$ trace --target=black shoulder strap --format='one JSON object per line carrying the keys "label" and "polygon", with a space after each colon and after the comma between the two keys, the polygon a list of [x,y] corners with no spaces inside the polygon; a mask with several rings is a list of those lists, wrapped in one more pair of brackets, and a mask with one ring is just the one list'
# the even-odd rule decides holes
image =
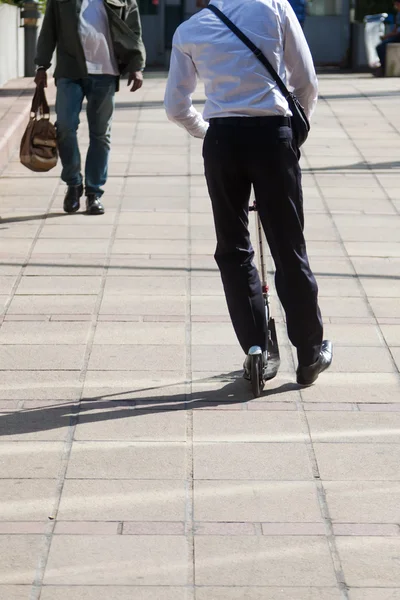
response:
{"label": "black shoulder strap", "polygon": [[274,79],[280,90],[286,99],[291,95],[289,91],[269,61],[259,48],[230,20],[227,16],[214,5],[211,4],[206,7],[212,11],[215,15],[219,17],[224,24],[250,49],[269,72],[273,79]]}

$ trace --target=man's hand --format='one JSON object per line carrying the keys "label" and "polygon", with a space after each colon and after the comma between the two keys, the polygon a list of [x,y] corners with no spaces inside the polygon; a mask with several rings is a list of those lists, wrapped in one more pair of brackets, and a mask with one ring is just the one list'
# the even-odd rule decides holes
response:
{"label": "man's hand", "polygon": [[129,87],[132,83],[131,91],[134,92],[138,90],[142,87],[143,83],[143,74],[141,71],[137,71],[129,74],[128,81],[128,85]]}
{"label": "man's hand", "polygon": [[43,86],[45,89],[47,86],[47,73],[45,69],[43,68],[39,68],[36,73],[36,75],[34,81],[37,86]]}

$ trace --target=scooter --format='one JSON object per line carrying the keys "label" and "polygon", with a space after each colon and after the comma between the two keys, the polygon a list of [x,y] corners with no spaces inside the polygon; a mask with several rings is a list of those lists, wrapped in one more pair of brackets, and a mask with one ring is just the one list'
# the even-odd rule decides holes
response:
{"label": "scooter", "polygon": [[250,374],[250,380],[253,393],[256,398],[260,396],[265,386],[266,381],[273,379],[277,375],[280,365],[280,356],[275,321],[271,314],[269,287],[267,283],[266,269],[264,249],[264,234],[256,202],[254,202],[248,209],[256,213],[256,225],[258,254],[259,270],[262,286],[262,291],[265,305],[266,319],[268,327],[267,349],[267,361],[265,365],[263,362],[263,353],[260,347],[252,347],[249,352],[250,362],[249,368]]}

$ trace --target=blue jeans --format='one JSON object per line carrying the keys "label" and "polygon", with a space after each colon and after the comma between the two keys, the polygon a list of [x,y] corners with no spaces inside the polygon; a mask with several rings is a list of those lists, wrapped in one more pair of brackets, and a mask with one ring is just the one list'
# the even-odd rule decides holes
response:
{"label": "blue jeans", "polygon": [[400,41],[400,33],[388,39],[381,42],[376,48],[376,50],[380,60],[382,69],[383,69],[383,73],[385,74],[386,61],[386,53],[387,45],[393,43],[399,43]]}
{"label": "blue jeans", "polygon": [[69,186],[76,186],[82,184],[83,180],[81,170],[81,158],[78,144],[77,133],[80,121],[79,116],[81,111],[84,98],[87,97],[87,114],[90,142],[85,164],[85,194],[94,193],[101,196],[103,192],[102,187],[106,183],[110,148],[112,118],[115,104],[115,95],[117,83],[117,77],[109,75],[90,75],[83,79],[76,79],[61,78],[57,80],[57,96],[56,100],[57,130],[60,157],[62,164],[62,180]]}

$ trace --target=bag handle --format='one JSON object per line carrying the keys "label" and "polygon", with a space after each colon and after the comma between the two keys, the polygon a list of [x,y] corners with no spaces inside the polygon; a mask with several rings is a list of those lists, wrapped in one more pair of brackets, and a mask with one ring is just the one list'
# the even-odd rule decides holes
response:
{"label": "bag handle", "polygon": [[40,112],[41,116],[45,118],[50,118],[50,111],[43,85],[37,85],[32,102],[31,111],[31,116],[37,116],[38,112]]}
{"label": "bag handle", "polygon": [[269,61],[259,48],[230,20],[227,16],[214,5],[210,4],[206,8],[210,10],[223,21],[224,24],[248,47],[269,72],[272,77],[278,86],[285,99],[291,98],[292,95]]}

